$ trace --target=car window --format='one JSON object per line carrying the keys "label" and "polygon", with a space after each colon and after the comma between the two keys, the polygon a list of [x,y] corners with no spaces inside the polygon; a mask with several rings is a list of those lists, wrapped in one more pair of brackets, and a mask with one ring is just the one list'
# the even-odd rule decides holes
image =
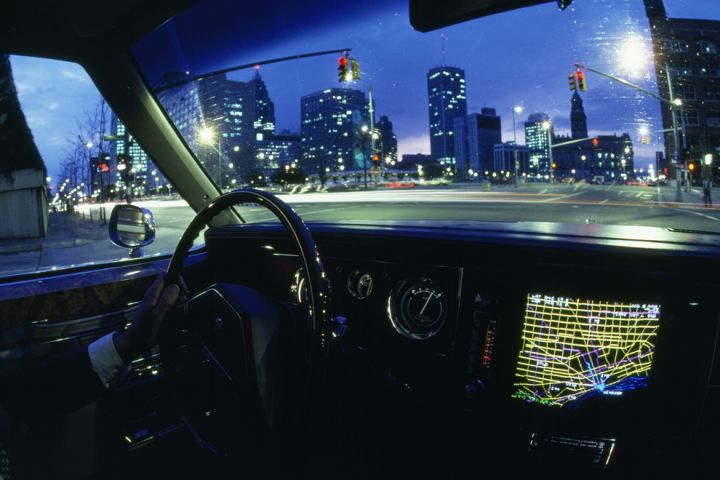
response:
{"label": "car window", "polygon": [[[201,0],[138,42],[132,50],[150,87],[211,178],[225,190],[247,185],[274,190],[307,219],[328,222],[438,221],[531,222],[643,226],[712,232],[720,232],[720,217],[711,201],[720,153],[720,113],[718,87],[719,10],[716,0],[578,0],[561,12],[555,1],[474,20],[423,34],[411,28],[407,1],[329,2],[302,3],[274,0],[258,4],[230,4],[216,0]],[[254,18],[238,28],[237,18]]]}
{"label": "car window", "polygon": [[76,64],[32,57],[0,56],[0,212],[0,276],[66,268],[91,263],[101,263],[127,258],[130,251],[111,244],[108,234],[108,219],[115,204],[132,203],[150,209],[154,215],[156,230],[155,242],[144,248],[144,255],[155,255],[172,252],[193,213],[101,96],[85,71]]}

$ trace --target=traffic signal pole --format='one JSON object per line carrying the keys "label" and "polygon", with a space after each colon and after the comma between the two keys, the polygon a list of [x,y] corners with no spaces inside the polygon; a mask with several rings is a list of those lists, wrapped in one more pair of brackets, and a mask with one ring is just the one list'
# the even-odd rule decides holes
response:
{"label": "traffic signal pole", "polygon": [[667,99],[620,77],[595,69],[584,64],[576,63],[577,68],[589,71],[617,82],[622,85],[626,86],[640,92],[657,100],[669,107],[672,115],[672,128],[674,140],[673,157],[673,162],[676,166],[676,202],[682,202],[682,191],[681,187],[682,177],[682,172],[687,169],[680,165],[680,128],[678,124],[678,110],[682,115],[681,103],[674,97],[671,78],[668,66],[669,65],[665,64],[670,98]]}
{"label": "traffic signal pole", "polygon": [[[371,159],[374,159],[375,151],[375,140],[374,117],[374,108],[372,92],[372,87],[368,86],[369,113],[370,133],[370,139],[371,149],[370,151]],[[365,170],[366,181],[365,179],[365,187],[367,190],[367,167]],[[373,183],[376,185],[376,179]]]}
{"label": "traffic signal pole", "polygon": [[519,167],[518,162],[517,141],[516,124],[516,109],[519,107],[513,107],[512,111],[513,127],[513,143],[514,143],[513,147],[514,167],[514,173],[515,187],[517,188],[519,183],[518,180]]}
{"label": "traffic signal pole", "polygon": [[670,96],[671,114],[672,120],[673,142],[674,145],[673,150],[673,162],[676,166],[675,170],[676,176],[676,202],[682,202],[681,180],[682,172],[677,166],[679,163],[680,152],[679,141],[679,134],[677,112],[674,106],[674,96],[670,74],[667,63],[665,64],[668,86],[668,92]]}

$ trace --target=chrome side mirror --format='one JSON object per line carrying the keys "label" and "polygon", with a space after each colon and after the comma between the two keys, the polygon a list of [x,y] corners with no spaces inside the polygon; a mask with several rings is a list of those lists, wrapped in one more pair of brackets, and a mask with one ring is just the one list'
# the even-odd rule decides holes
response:
{"label": "chrome side mirror", "polygon": [[150,210],[133,205],[125,205],[123,204],[114,206],[109,223],[109,232],[110,240],[116,245],[125,248],[130,248],[130,258],[137,258],[143,255],[143,247],[152,243],[155,238],[155,227],[153,214]]}

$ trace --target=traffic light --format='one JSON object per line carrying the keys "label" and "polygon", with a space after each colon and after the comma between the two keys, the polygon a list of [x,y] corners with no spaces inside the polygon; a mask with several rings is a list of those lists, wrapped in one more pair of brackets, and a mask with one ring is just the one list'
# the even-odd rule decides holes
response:
{"label": "traffic light", "polygon": [[577,91],[577,79],[574,72],[568,76],[569,87],[571,91]]}
{"label": "traffic light", "polygon": [[96,172],[99,173],[106,173],[110,171],[110,156],[108,155],[103,155],[102,159],[98,159],[98,161],[96,165]]}
{"label": "traffic light", "polygon": [[600,144],[599,138],[595,137],[596,138],[593,138],[591,142],[593,147],[594,148],[598,148]]}
{"label": "traffic light", "polygon": [[688,170],[692,173],[695,169],[695,164],[693,162],[689,162],[691,163],[688,163]]}
{"label": "traffic light", "polygon": [[587,91],[587,87],[585,78],[585,74],[581,69],[577,69],[576,74],[578,85],[581,91],[585,92]]}
{"label": "traffic light", "polygon": [[124,154],[119,154],[117,158],[117,171],[119,172],[123,182],[127,183],[134,180],[134,173],[132,173],[133,165],[132,157],[128,155]]}
{"label": "traffic light", "polygon": [[378,166],[379,164],[379,155],[376,153],[375,152],[372,156],[372,161],[374,166]]}
{"label": "traffic light", "polygon": [[551,166],[552,166],[552,169],[557,169],[557,164],[553,162]]}
{"label": "traffic light", "polygon": [[348,56],[346,53],[345,56],[338,58],[338,80],[341,84],[347,81],[348,67]]}
{"label": "traffic light", "polygon": [[360,75],[359,64],[357,60],[353,59],[351,59],[351,67],[352,79],[355,80],[360,80]]}
{"label": "traffic light", "polygon": [[644,144],[648,144],[650,143],[650,139],[648,135],[642,135],[641,138],[641,143]]}

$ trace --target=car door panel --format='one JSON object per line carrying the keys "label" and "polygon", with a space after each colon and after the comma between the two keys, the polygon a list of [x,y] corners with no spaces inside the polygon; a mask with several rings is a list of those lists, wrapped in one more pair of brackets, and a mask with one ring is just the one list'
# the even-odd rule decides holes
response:
{"label": "car door panel", "polygon": [[[0,282],[0,362],[25,362],[76,348],[85,348],[94,340],[108,333],[122,329],[131,322],[147,288],[167,268],[168,258],[143,260],[60,273],[56,272]],[[32,478],[81,478],[97,473],[99,466],[122,457],[124,438],[141,431],[145,420],[136,418],[146,415],[160,388],[161,369],[158,351],[154,349],[130,364],[119,376],[122,380],[113,386],[108,394],[78,410],[38,421],[20,421],[4,413],[0,417],[0,445],[8,446],[12,461],[19,465],[13,470]],[[207,255],[203,252],[196,252],[187,259],[186,267],[192,274],[191,287],[204,283],[203,265]],[[172,424],[172,419],[162,419],[161,425]],[[44,452],[38,460],[37,451]]]}

